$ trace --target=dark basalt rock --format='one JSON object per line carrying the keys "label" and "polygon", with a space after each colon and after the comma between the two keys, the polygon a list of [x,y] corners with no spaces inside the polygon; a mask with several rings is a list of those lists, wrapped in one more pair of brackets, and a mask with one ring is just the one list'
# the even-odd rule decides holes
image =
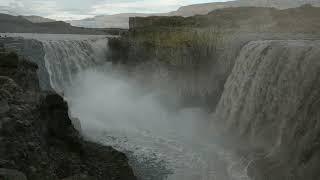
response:
{"label": "dark basalt rock", "polygon": [[24,176],[26,175],[18,171],[9,169],[2,169],[1,167],[0,172],[0,179],[4,179],[7,180],[5,179],[14,180],[27,180],[26,176]]}
{"label": "dark basalt rock", "polygon": [[55,180],[67,178],[77,179],[77,177],[101,180],[115,179],[124,180],[132,180],[136,179],[128,163],[127,157],[122,153],[115,150],[111,147],[103,146],[92,142],[88,142],[83,139],[80,134],[73,126],[71,120],[68,115],[68,106],[64,99],[57,94],[50,92],[42,92],[39,87],[36,70],[37,66],[25,60],[19,58],[12,53],[0,52],[0,99],[1,105],[0,112],[0,179],[4,178],[24,180],[27,178],[30,180]]}
{"label": "dark basalt rock", "polygon": [[73,129],[71,121],[69,118],[68,113],[68,106],[61,96],[57,95],[59,94],[52,93],[45,96],[41,103],[40,109],[41,111],[41,116],[42,120],[45,120],[47,129],[47,133],[52,136],[59,138],[64,138],[69,135],[67,134],[72,131],[77,132]]}
{"label": "dark basalt rock", "polygon": [[0,64],[1,67],[13,68],[17,68],[18,66],[19,61],[18,60],[18,55],[14,53],[7,53],[3,52],[1,55],[1,59]]}
{"label": "dark basalt rock", "polygon": [[78,175],[77,175],[70,177],[62,179],[63,180],[97,180],[94,178],[86,175],[80,174]]}

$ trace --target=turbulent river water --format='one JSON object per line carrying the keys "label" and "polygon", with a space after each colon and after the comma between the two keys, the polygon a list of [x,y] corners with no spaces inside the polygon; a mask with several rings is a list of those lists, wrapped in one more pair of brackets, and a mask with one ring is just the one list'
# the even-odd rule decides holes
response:
{"label": "turbulent river water", "polygon": [[108,50],[106,36],[29,34],[6,34],[6,36],[21,37],[40,41],[43,44],[45,67],[49,74],[52,88],[65,95],[70,107],[70,114],[80,120],[84,136],[90,139],[115,148],[126,153],[138,178],[142,180],[160,180],[164,179],[177,180],[247,180],[246,169],[248,161],[240,158],[216,143],[219,139],[211,135],[208,126],[210,118],[208,114],[199,108],[186,108],[173,110],[160,103],[161,99],[157,93],[149,92],[145,93],[127,77],[112,71],[112,66],[106,62]]}

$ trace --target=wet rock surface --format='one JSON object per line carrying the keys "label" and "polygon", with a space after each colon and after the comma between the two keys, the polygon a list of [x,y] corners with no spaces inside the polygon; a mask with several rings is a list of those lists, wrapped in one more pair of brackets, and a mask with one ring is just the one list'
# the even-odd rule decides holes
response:
{"label": "wet rock surface", "polygon": [[67,178],[75,180],[80,173],[83,179],[121,179],[125,180],[136,179],[129,165],[126,156],[110,147],[104,146],[84,140],[79,133],[73,126],[68,114],[68,107],[66,102],[58,94],[46,92],[41,92],[38,83],[37,72],[36,74],[37,66],[25,60],[21,59],[13,53],[0,52],[0,101],[1,105],[0,112],[0,179],[5,178],[21,180],[29,179],[36,180],[53,180]]}

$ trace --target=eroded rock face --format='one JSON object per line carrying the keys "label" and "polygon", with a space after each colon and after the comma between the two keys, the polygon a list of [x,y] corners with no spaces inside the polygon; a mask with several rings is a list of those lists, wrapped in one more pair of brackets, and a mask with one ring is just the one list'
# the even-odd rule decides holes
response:
{"label": "eroded rock face", "polygon": [[7,169],[0,168],[0,178],[4,179],[17,180],[27,180],[26,176],[24,176],[26,175],[20,172],[15,170]]}
{"label": "eroded rock face", "polygon": [[68,115],[68,107],[66,102],[56,93],[40,92],[36,70],[38,68],[34,64],[19,58],[15,54],[0,53],[0,99],[1,105],[5,105],[0,108],[0,169],[0,177],[16,177],[20,180],[24,180],[27,178],[33,180],[56,180],[74,176],[79,174],[99,180],[112,179],[127,180],[136,179],[129,165],[125,155],[115,150],[111,147],[107,147],[84,140],[73,126]]}
{"label": "eroded rock face", "polygon": [[[66,137],[68,132],[73,131],[75,131],[72,126],[71,121],[69,118],[68,113],[68,106],[61,96],[57,95],[59,94],[52,93],[44,97],[41,104],[41,117],[47,124],[46,126],[48,135],[55,136],[55,137],[64,138]],[[68,129],[70,128],[71,130]]]}
{"label": "eroded rock face", "polygon": [[320,41],[287,40],[285,41],[256,41],[248,43],[242,50],[238,58],[236,59],[234,68],[225,85],[224,91],[215,113],[215,119],[226,125],[227,129],[247,139],[252,147],[262,150],[265,154],[257,160],[252,162],[249,168],[250,173],[255,179],[260,180],[270,179],[275,180],[281,180],[285,179],[296,180],[306,179],[315,180],[320,178],[320,173],[317,169],[320,164],[320,148],[319,144],[320,124],[320,63],[319,59],[320,55]]}

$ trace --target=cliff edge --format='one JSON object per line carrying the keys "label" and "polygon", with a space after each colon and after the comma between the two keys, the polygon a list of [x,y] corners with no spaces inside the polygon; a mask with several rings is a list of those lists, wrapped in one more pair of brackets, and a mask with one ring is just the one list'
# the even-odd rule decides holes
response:
{"label": "cliff edge", "polygon": [[1,50],[0,55],[0,179],[20,180],[33,179],[31,180],[86,179],[91,179],[104,180],[109,179],[130,180],[136,179],[128,163],[127,157],[122,153],[115,150],[111,147],[107,147],[84,140],[73,126],[68,114],[68,107],[66,102],[57,94],[40,91],[37,73],[37,65],[19,57],[14,53],[9,53]]}

